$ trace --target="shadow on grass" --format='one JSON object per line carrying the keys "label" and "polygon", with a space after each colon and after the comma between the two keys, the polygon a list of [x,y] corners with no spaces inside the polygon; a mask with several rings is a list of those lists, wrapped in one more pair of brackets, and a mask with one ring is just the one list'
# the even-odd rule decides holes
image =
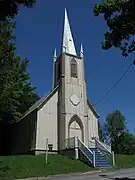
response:
{"label": "shadow on grass", "polygon": [[10,170],[9,166],[3,166],[3,162],[1,160],[0,162],[0,172],[6,172]]}
{"label": "shadow on grass", "polygon": [[10,167],[9,166],[5,166],[1,160],[0,163],[0,179],[4,179],[3,180],[5,179],[5,174],[9,172],[7,171],[10,171]]}

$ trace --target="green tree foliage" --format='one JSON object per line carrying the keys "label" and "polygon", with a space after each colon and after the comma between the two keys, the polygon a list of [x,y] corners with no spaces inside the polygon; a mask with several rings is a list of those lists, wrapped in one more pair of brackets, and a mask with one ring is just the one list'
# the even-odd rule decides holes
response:
{"label": "green tree foliage", "polygon": [[7,20],[3,21],[0,21],[0,120],[5,123],[18,120],[26,110],[27,109],[36,101],[38,96],[36,95],[35,91],[35,87],[32,87],[30,83],[30,77],[28,73],[27,72],[27,67],[28,61],[27,59],[21,60],[21,58],[20,57],[15,55],[16,45],[15,47],[14,41],[15,37],[13,36],[13,32],[16,24],[11,21]]}
{"label": "green tree foliage", "polygon": [[108,137],[111,141],[112,149],[115,153],[122,154],[135,154],[135,136],[132,134],[128,132],[126,125],[126,121],[124,115],[118,110],[117,110],[107,115],[105,122],[105,131],[106,139],[108,139]]}
{"label": "green tree foliage", "polygon": [[109,31],[105,33],[104,37],[104,41],[102,43],[102,48],[106,50],[110,49],[113,46],[120,49],[122,51],[122,55],[126,57],[130,53],[134,52],[135,50],[135,40],[133,39],[135,34],[135,1],[133,0],[104,0],[103,2],[99,4],[95,4],[94,8],[94,12],[95,16],[98,16],[102,14],[104,15],[104,19],[106,22],[109,29]]}
{"label": "green tree foliage", "polygon": [[126,130],[126,123],[124,115],[118,110],[115,111],[107,115],[109,116],[106,117],[105,124],[105,134],[108,141],[108,139],[110,140],[112,145],[112,149],[115,150],[116,145],[114,144],[118,144],[116,142],[119,138]]}
{"label": "green tree foliage", "polygon": [[22,5],[26,7],[32,7],[32,5],[37,1],[35,0],[1,0],[0,3],[0,20],[5,20],[6,17],[9,17],[14,18],[17,14],[20,7]]}
{"label": "green tree foliage", "polygon": [[110,137],[111,139],[115,139],[113,138],[120,136],[124,131],[125,133],[126,127],[126,121],[124,115],[118,110],[113,111],[112,113],[108,114],[107,118],[106,116],[105,125],[106,135]]}
{"label": "green tree foliage", "polygon": [[120,135],[118,139],[116,139],[115,146],[114,148],[116,153],[121,154],[135,154],[135,136],[127,131],[127,132],[122,133],[121,136]]}

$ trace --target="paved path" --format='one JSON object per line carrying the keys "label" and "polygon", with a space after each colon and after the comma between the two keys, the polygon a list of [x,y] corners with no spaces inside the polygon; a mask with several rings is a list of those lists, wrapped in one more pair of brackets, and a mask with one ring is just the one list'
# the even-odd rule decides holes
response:
{"label": "paved path", "polygon": [[119,179],[126,177],[132,179],[134,179],[135,180],[135,169],[123,169],[121,170],[113,171],[109,172],[95,173],[97,174],[92,173],[94,174],[88,173],[83,173],[80,175],[64,175],[66,176],[62,175],[63,176],[49,177],[45,179],[52,180],[57,180],[55,179],[64,180],[115,180],[117,177],[118,179],[121,178]]}

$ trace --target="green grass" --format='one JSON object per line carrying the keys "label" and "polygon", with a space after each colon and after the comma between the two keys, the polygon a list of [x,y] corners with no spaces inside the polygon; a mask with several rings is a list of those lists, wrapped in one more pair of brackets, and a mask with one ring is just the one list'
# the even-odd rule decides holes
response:
{"label": "green grass", "polygon": [[135,168],[135,155],[115,155],[115,158],[116,168]]}
{"label": "green grass", "polygon": [[[49,155],[48,158],[48,164],[46,167],[45,162],[45,156],[41,155],[37,156],[33,156],[27,155],[29,156],[23,155],[25,156],[12,156],[0,157],[0,180],[9,180],[17,178],[34,177],[46,176],[50,175],[61,174],[79,172],[86,172],[91,170],[95,170],[91,167],[89,167],[85,164],[79,161],[73,160],[68,158],[64,156],[54,155]],[[115,155],[116,167],[117,168],[135,168],[135,155]]]}
{"label": "green grass", "polygon": [[49,155],[48,158],[48,164],[46,167],[45,162],[45,156],[41,155],[37,156],[14,156],[0,157],[0,180],[8,180],[16,178],[35,177],[45,176],[57,174],[71,173],[76,172],[84,172],[89,171],[94,168],[90,167],[89,167],[85,164],[79,161],[70,159],[64,156],[54,155]]}

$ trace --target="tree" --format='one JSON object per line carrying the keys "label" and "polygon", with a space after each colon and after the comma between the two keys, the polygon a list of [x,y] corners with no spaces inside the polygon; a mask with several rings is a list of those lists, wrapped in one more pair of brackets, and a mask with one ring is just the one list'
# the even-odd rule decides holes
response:
{"label": "tree", "polygon": [[126,132],[122,134],[119,138],[119,148],[117,149],[117,153],[126,154],[135,154],[135,136],[132,134],[128,132]]}
{"label": "tree", "polygon": [[105,126],[105,131],[106,139],[109,139],[111,141],[112,149],[115,153],[120,154],[135,154],[135,136],[128,131],[126,127],[126,121],[124,115],[118,110],[117,110],[107,115],[109,116],[106,117]]}
{"label": "tree", "polygon": [[125,133],[127,130],[126,125],[126,121],[124,115],[118,110],[115,111],[107,115],[109,116],[106,117],[105,124],[105,133],[107,140],[109,139],[111,141],[112,149],[113,150],[115,151],[116,150],[118,145],[119,137],[121,137],[123,133]]}
{"label": "tree", "polygon": [[37,1],[35,0],[9,0],[11,1],[5,0],[1,0],[0,3],[0,20],[5,20],[6,17],[9,17],[14,18],[17,14],[20,6],[22,5],[26,7],[32,7],[32,5]]}
{"label": "tree", "polygon": [[102,14],[104,15],[104,19],[106,22],[109,29],[109,31],[104,34],[104,40],[102,43],[102,48],[106,50],[110,49],[113,46],[120,49],[122,51],[122,55],[125,57],[129,55],[127,54],[134,52],[135,50],[135,42],[134,38],[135,32],[135,1],[133,0],[104,0],[103,2],[99,4],[95,4],[94,8],[94,12],[95,16],[100,16],[98,15]]}
{"label": "tree", "polygon": [[135,136],[127,131],[127,132],[122,133],[118,138],[117,140],[116,138],[115,147],[115,153],[120,154],[135,154]]}
{"label": "tree", "polygon": [[16,45],[15,47],[14,41],[15,37],[13,36],[13,32],[15,27],[15,23],[8,19],[4,20],[6,21],[0,21],[0,120],[5,123],[7,123],[10,121],[17,121],[23,114],[26,110],[28,108],[36,101],[37,97],[36,93],[35,92],[35,87],[32,87],[30,83],[30,77],[28,73],[27,72],[27,67],[28,61],[27,59],[21,60],[21,58],[20,57],[15,55]]}

